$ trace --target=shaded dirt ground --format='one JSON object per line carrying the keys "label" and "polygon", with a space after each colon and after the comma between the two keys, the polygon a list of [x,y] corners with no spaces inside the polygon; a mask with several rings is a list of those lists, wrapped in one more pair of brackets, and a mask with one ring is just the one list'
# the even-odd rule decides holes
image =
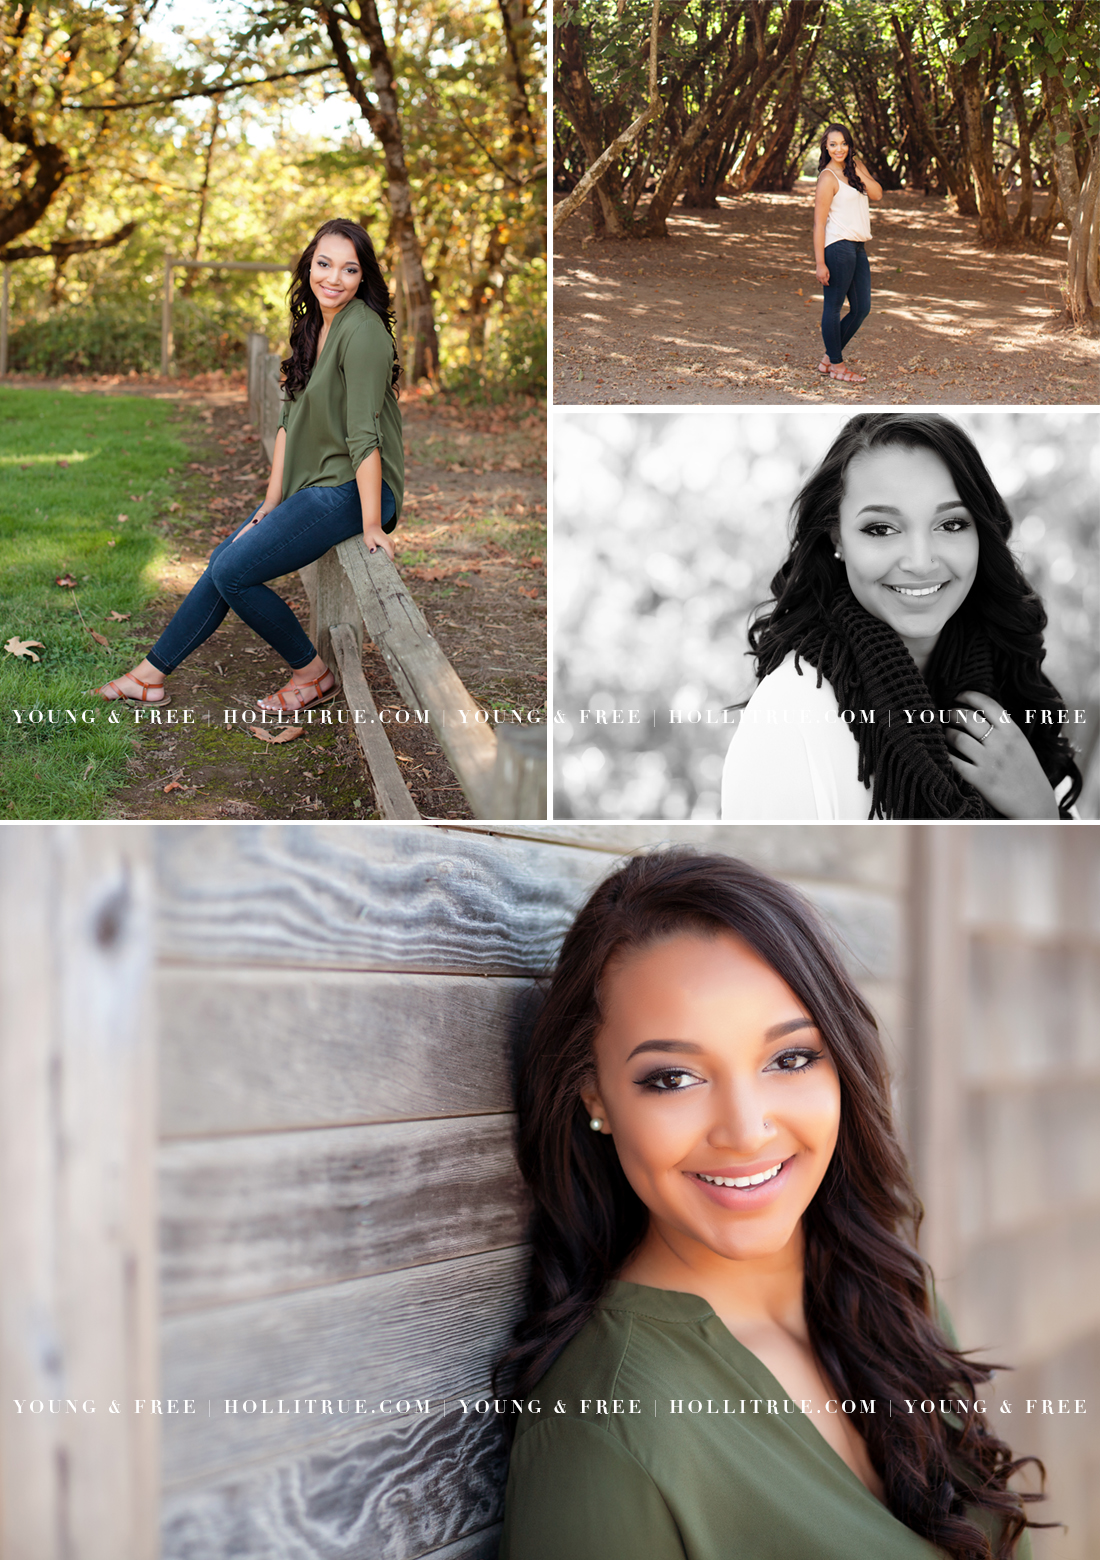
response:
{"label": "shaded dirt ground", "polygon": [[1067,240],[1060,228],[1048,249],[997,251],[978,245],[975,220],[958,216],[945,200],[906,191],[889,193],[872,210],[872,311],[844,360],[868,377],[865,385],[846,385],[819,375],[821,294],[812,263],[812,181],[802,180],[791,194],[756,194],[724,199],[715,211],[674,210],[666,240],[594,241],[587,210],[577,213],[554,238],[554,403],[568,404],[1092,404],[1100,400],[1100,357],[1096,338],[1058,325]]}
{"label": "shaded dirt ground", "polygon": [[[479,706],[506,712],[544,709],[546,694],[545,411],[535,404],[474,411],[448,404],[442,397],[405,392],[401,400],[406,442],[406,498],[396,537],[398,567],[445,653]],[[288,672],[273,650],[230,612],[216,634],[169,678],[172,708],[143,714],[143,731],[128,765],[131,781],[116,793],[108,815],[124,819],[376,818],[370,776],[351,725],[339,723],[340,701],[330,707],[332,724],[322,723],[320,710],[299,738],[276,745],[252,737],[241,723],[226,723],[225,711],[243,711],[287,681]],[[210,549],[263,499],[268,470],[256,432],[249,426],[244,382],[211,375],[183,384],[147,379],[47,381],[50,388],[151,395],[177,401],[183,437],[194,447],[188,469],[177,473],[173,507],[159,522],[171,550],[158,578],[160,593],[139,628],[152,643],[203,569]],[[463,794],[429,727],[398,723],[403,705],[380,655],[368,641],[363,670],[380,711],[389,711],[391,742],[414,801],[424,817],[471,817]],[[271,582],[308,627],[308,603],[297,574]],[[44,382],[19,379],[29,388]]]}

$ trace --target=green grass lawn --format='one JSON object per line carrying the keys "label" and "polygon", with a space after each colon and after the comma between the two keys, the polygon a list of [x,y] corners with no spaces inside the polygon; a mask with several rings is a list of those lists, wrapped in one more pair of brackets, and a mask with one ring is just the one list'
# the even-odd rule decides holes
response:
{"label": "green grass lawn", "polygon": [[[88,697],[89,690],[130,666],[147,649],[140,618],[156,589],[155,570],[166,543],[152,523],[168,502],[189,455],[181,436],[180,414],[174,404],[139,397],[0,388],[0,819],[88,819],[102,816],[107,795],[121,781],[136,731],[132,709]],[[41,641],[37,663],[4,651],[11,638]],[[75,578],[75,589],[57,585],[60,576]],[[99,645],[90,629],[110,641]]]}

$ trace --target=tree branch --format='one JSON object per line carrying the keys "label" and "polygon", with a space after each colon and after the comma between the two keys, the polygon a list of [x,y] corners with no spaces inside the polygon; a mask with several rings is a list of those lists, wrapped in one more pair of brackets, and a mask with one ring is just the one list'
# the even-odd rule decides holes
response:
{"label": "tree branch", "polygon": [[290,71],[249,81],[236,81],[223,86],[214,86],[146,99],[127,102],[102,102],[91,104],[69,103],[61,104],[62,108],[71,111],[108,112],[167,104],[193,98],[211,97],[232,91],[287,79],[305,77],[328,71],[334,68],[331,63],[296,71]]}
{"label": "tree branch", "polygon": [[65,259],[75,254],[114,247],[128,239],[137,228],[136,222],[130,222],[106,238],[56,241],[47,245],[31,245],[9,246],[0,250],[0,262],[4,263],[38,257],[49,256]]}

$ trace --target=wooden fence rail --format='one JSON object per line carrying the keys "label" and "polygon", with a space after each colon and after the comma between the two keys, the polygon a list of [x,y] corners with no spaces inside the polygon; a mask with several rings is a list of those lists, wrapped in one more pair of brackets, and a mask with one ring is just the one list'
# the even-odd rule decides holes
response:
{"label": "wooden fence rail", "polygon": [[[299,573],[310,604],[310,635],[321,657],[338,669],[357,738],[366,759],[380,812],[387,818],[414,819],[420,816],[398,767],[380,714],[361,668],[364,630],[382,653],[404,705],[407,723],[430,725],[477,819],[546,819],[546,724],[494,723],[493,713],[480,708],[452,667],[390,559],[380,548],[371,556],[359,536],[340,544]],[[247,345],[249,416],[259,430],[266,458],[272,460],[281,413],[279,359],[261,333],[250,333]]]}

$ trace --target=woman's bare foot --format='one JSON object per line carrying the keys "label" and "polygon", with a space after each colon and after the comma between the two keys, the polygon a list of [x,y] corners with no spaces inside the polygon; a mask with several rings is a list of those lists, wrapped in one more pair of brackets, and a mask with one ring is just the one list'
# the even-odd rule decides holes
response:
{"label": "woman's bare foot", "polygon": [[316,657],[307,666],[292,671],[290,681],[275,693],[257,701],[257,707],[272,712],[286,711],[291,712],[324,702],[338,691],[335,676],[320,657]]}
{"label": "woman's bare foot", "polygon": [[92,691],[108,702],[123,700],[152,704],[168,702],[164,687],[165,675],[147,660],[143,660],[132,671]]}

